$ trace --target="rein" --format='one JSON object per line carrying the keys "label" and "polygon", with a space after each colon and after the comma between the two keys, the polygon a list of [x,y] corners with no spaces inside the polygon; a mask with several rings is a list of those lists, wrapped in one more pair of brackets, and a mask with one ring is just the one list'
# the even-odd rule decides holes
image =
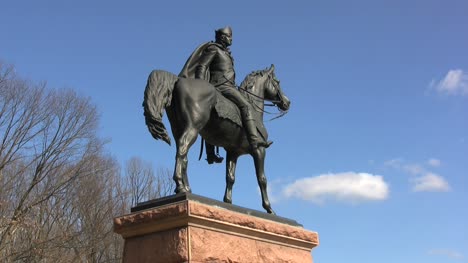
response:
{"label": "rein", "polygon": [[[238,88],[238,89],[244,91],[257,99],[257,101],[262,101],[266,100],[264,98],[257,95],[253,93],[246,89],[239,87]],[[264,106],[275,106],[274,102],[275,103],[279,103],[282,101],[278,100],[271,100],[272,104],[269,104],[265,103]]]}
{"label": "rein", "polygon": [[[278,108],[279,112],[277,113],[270,112],[265,110],[260,107],[255,103],[253,103],[253,99],[254,97],[257,101],[262,102],[266,100],[264,98],[257,95],[244,88],[238,87],[238,89],[243,91],[251,95],[253,97],[250,97],[253,106],[255,111],[264,113],[272,115],[278,115],[266,121],[270,121],[283,117],[287,112],[288,111],[283,111],[279,109]],[[264,103],[264,106],[273,107],[271,106],[276,106],[275,103],[281,103],[281,101],[279,100],[274,100],[270,101],[273,102],[270,104]]]}

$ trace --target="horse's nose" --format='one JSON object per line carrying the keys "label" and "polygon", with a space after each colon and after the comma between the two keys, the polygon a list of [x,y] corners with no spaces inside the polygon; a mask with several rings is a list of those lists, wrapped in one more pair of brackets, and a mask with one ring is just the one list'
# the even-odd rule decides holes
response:
{"label": "horse's nose", "polygon": [[291,102],[290,101],[286,96],[285,99],[283,103],[283,110],[288,110],[290,107]]}

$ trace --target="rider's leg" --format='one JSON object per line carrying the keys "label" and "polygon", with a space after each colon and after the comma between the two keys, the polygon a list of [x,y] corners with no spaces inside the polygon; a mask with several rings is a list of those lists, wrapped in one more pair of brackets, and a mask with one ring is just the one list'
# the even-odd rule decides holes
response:
{"label": "rider's leg", "polygon": [[271,141],[265,142],[258,134],[258,133],[256,125],[254,119],[244,117],[243,125],[247,134],[247,138],[252,149],[255,149],[259,147],[263,147],[268,148],[272,143]]}
{"label": "rider's leg", "polygon": [[247,138],[252,149],[256,149],[258,147],[263,147],[268,148],[273,142],[265,142],[258,134],[255,122],[250,105],[246,98],[242,96],[240,92],[234,87],[222,87],[220,90],[223,95],[235,103],[239,108],[241,112],[242,122],[243,120],[243,125],[247,134]]}
{"label": "rider's leg", "polygon": [[205,143],[207,159],[206,159],[209,164],[217,163],[221,163],[224,159],[224,158],[215,153],[215,146],[210,144],[209,143],[205,141]]}

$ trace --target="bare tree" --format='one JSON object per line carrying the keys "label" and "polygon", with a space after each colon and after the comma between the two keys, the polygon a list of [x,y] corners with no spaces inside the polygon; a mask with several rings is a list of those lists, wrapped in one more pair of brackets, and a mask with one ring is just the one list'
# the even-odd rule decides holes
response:
{"label": "bare tree", "polygon": [[135,157],[127,161],[123,174],[116,160],[103,153],[103,141],[96,137],[98,120],[95,106],[90,103],[89,99],[79,96],[71,90],[54,90],[47,88],[45,84],[36,85],[25,80],[16,75],[14,68],[0,63],[0,262],[121,262],[123,240],[112,231],[112,218],[129,212],[131,206],[139,202],[172,194],[173,188],[171,172],[166,169],[159,168],[155,174],[151,164]]}
{"label": "bare tree", "polygon": [[0,190],[0,209],[2,216],[0,220],[0,260],[26,260],[33,259],[30,254],[36,250],[29,250],[23,246],[30,243],[23,241],[38,238],[38,231],[30,231],[50,218],[51,214],[47,212],[48,208],[56,206],[73,183],[80,177],[90,176],[87,168],[91,165],[94,157],[100,154],[103,143],[96,137],[97,115],[95,107],[90,103],[89,99],[80,97],[74,92],[69,90],[47,90],[44,85],[33,85],[16,76],[13,69],[0,64]]}
{"label": "bare tree", "polygon": [[126,187],[130,195],[130,205],[133,206],[140,202],[149,200],[169,195],[172,191],[172,181],[170,173],[167,169],[159,168],[156,176],[154,173],[153,168],[151,163],[143,161],[140,157],[132,157],[126,164],[125,173],[127,186]]}
{"label": "bare tree", "polygon": [[150,196],[152,184],[151,183],[153,179],[154,175],[153,169],[149,163],[143,162],[140,158],[134,157],[127,161],[126,164],[125,173],[127,178],[128,188],[130,192],[131,205],[133,206],[145,199],[148,200]]}
{"label": "bare tree", "polygon": [[113,218],[126,212],[122,209],[125,207],[125,203],[119,203],[116,195],[120,193],[114,190],[120,184],[117,166],[114,160],[96,157],[95,162],[93,176],[83,177],[79,179],[76,186],[73,190],[74,194],[70,195],[74,197],[73,201],[74,214],[68,218],[75,218],[75,221],[80,223],[73,225],[78,234],[69,244],[75,251],[75,259],[84,262],[105,262],[118,260],[121,256],[121,249],[122,241],[113,232]]}

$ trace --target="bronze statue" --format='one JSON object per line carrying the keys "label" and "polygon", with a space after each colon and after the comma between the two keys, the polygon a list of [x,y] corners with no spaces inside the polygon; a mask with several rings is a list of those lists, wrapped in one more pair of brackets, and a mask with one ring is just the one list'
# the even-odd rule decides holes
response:
{"label": "bronze statue", "polygon": [[[253,155],[257,178],[262,197],[262,205],[268,213],[273,213],[267,194],[267,181],[264,172],[265,148],[271,144],[268,140],[268,134],[263,124],[264,100],[269,100],[282,111],[288,111],[290,104],[289,99],[283,93],[275,76],[273,64],[270,68],[253,72],[246,77],[238,90],[235,84],[235,75],[232,58],[227,48],[232,42],[232,32],[230,28],[224,28],[216,31],[216,42],[209,42],[199,46],[188,60],[178,77],[171,73],[155,69],[149,76],[143,102],[145,121],[152,136],[156,139],[160,139],[170,144],[170,139],[162,121],[163,112],[166,111],[177,147],[176,160],[173,178],[176,184],[175,193],[191,192],[187,175],[187,153],[199,134],[208,144],[223,147],[226,151],[226,187],[223,202],[232,203],[232,189],[235,179],[235,170],[238,157],[245,154]],[[217,157],[208,157],[208,161],[218,162]]]}
{"label": "bronze statue", "polygon": [[[215,42],[210,42],[203,44],[197,48],[187,61],[178,77],[203,79],[208,80],[224,96],[236,104],[241,111],[242,123],[245,129],[249,143],[252,148],[263,147],[268,148],[272,142],[266,142],[261,138],[258,135],[250,103],[247,101],[246,97],[242,96],[235,84],[235,78],[234,61],[228,48],[232,43],[232,30],[229,26],[215,31]],[[206,146],[207,160],[209,164],[214,162],[219,163],[224,159],[215,153],[214,146],[206,142]]]}

